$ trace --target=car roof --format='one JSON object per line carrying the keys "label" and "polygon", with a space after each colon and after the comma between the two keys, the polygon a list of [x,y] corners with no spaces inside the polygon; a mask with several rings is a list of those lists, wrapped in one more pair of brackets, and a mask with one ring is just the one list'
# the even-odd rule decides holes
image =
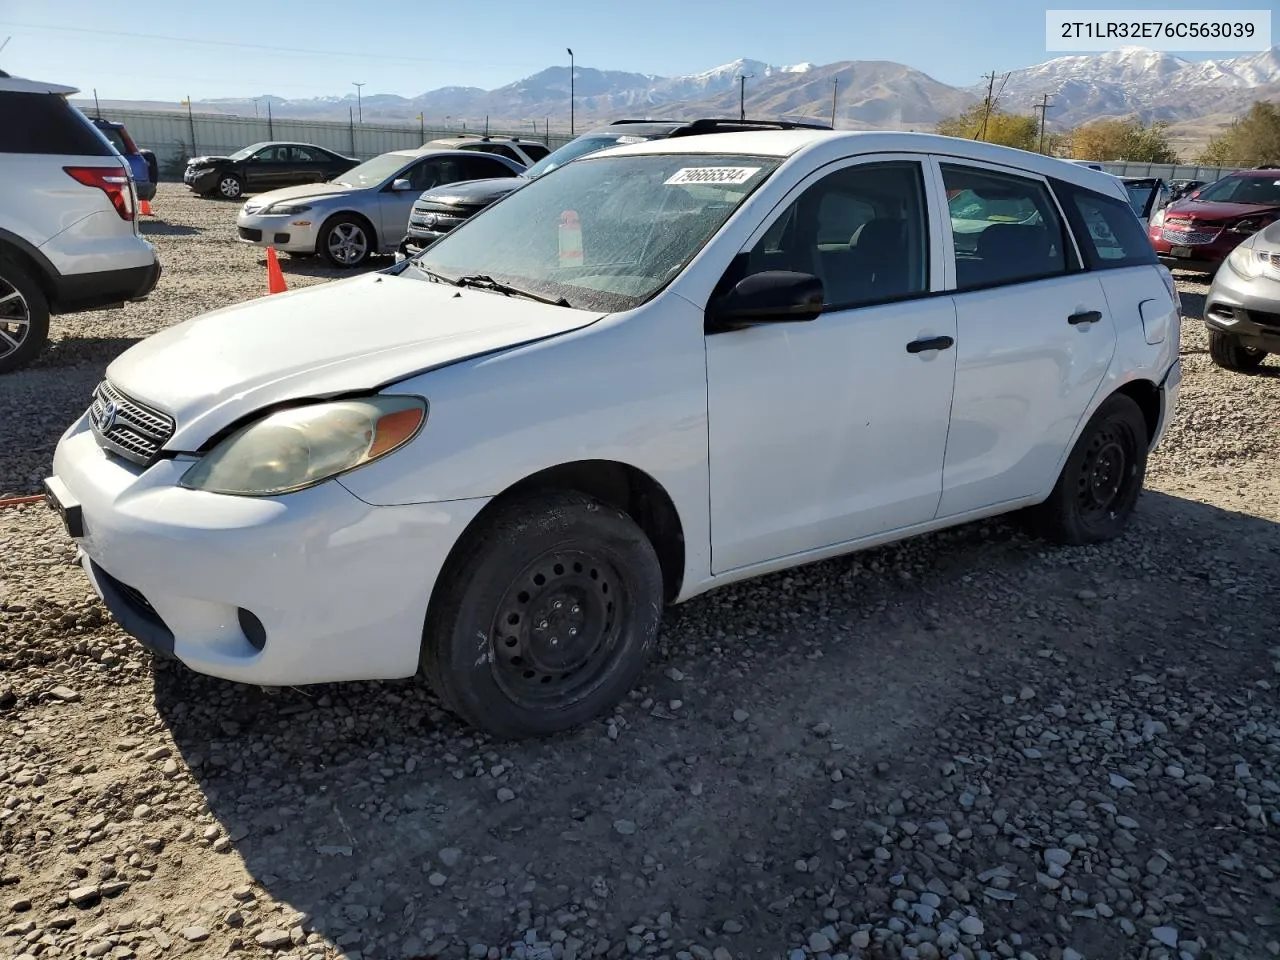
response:
{"label": "car roof", "polygon": [[[430,155],[457,156],[471,159],[475,157],[476,152],[438,147],[425,146],[418,148],[410,148],[388,151],[378,155],[397,155],[407,159]],[[500,156],[496,157],[501,161],[515,162]],[[496,156],[487,153],[486,156]]]}
{"label": "car roof", "polygon": [[486,142],[495,143],[533,144],[542,145],[540,141],[519,137],[470,135],[464,135],[436,138],[428,142],[437,144],[450,143],[482,143]]}
{"label": "car roof", "polygon": [[898,131],[839,131],[815,129],[797,129],[722,133],[655,140],[609,148],[579,159],[587,161],[605,157],[653,154],[711,154],[776,157],[782,159],[812,154],[832,160],[851,154],[882,153],[932,153],[1024,169],[1048,177],[1055,177],[1089,189],[1118,196],[1115,191],[1123,189],[1115,176],[1064,160],[990,143],[934,134]]}
{"label": "car roof", "polygon": [[66,96],[80,92],[78,88],[12,76],[4,71],[0,71],[0,92],[21,93],[54,94]]}

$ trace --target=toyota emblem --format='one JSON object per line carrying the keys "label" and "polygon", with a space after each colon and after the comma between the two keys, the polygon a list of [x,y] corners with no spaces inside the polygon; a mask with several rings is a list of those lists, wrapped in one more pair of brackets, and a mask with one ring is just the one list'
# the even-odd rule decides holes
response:
{"label": "toyota emblem", "polygon": [[105,434],[110,432],[114,425],[118,412],[118,406],[112,401],[107,401],[103,406],[98,425],[101,432]]}

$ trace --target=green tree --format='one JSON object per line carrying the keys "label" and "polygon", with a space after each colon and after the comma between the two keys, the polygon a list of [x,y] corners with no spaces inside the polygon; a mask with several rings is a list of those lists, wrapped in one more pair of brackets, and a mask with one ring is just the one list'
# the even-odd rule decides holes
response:
{"label": "green tree", "polygon": [[[1031,151],[1037,151],[1039,139],[1039,122],[1036,116],[1009,113],[996,108],[988,116],[985,102],[971,107],[958,116],[939,121],[935,128],[939,134],[967,139],[979,139],[988,142]],[[1052,141],[1047,137],[1045,147],[1048,152]],[[983,133],[984,119],[986,129]]]}
{"label": "green tree", "polygon": [[1202,164],[1223,166],[1230,165],[1257,166],[1271,164],[1280,164],[1280,105],[1266,101],[1259,101],[1254,103],[1245,116],[1236,120],[1223,132],[1212,138],[1206,149],[1198,159]]}
{"label": "green tree", "polygon": [[1070,150],[1072,158],[1096,161],[1129,161],[1155,163],[1178,163],[1178,156],[1167,138],[1167,124],[1158,122],[1147,126],[1137,119],[1104,119],[1077,127],[1070,135]]}

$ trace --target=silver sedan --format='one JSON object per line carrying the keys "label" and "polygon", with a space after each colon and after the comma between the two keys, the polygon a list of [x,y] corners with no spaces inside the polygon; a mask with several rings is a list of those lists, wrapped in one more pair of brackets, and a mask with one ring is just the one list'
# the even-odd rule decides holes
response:
{"label": "silver sedan", "polygon": [[427,148],[384,153],[360,164],[330,182],[289,187],[260,194],[246,201],[237,218],[238,238],[244,242],[277,249],[295,256],[323,255],[336,267],[357,267],[376,253],[393,253],[405,232],[413,203],[423,191],[460,181],[515,176],[526,168],[502,156],[466,151]]}
{"label": "silver sedan", "polygon": [[1256,368],[1269,353],[1280,353],[1280,221],[1256,233],[1235,248],[1215,274],[1205,305],[1203,319],[1208,331],[1211,358],[1217,365],[1227,369],[1242,371]]}

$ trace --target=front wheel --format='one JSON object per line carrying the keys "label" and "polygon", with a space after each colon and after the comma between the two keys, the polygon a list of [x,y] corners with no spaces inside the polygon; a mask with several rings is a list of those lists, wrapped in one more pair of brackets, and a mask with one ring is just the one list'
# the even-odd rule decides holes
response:
{"label": "front wheel", "polygon": [[319,249],[332,265],[341,268],[353,268],[361,265],[370,257],[372,250],[371,234],[367,225],[357,218],[348,216],[338,216],[324,225],[320,232]]}
{"label": "front wheel", "polygon": [[217,186],[218,195],[227,200],[237,200],[242,197],[244,188],[243,181],[236,175],[227,173],[219,176]]}
{"label": "front wheel", "polygon": [[1029,517],[1037,531],[1048,538],[1066,544],[1077,545],[1100,542],[1114,538],[1123,532],[1134,510],[1144,482],[1148,448],[1148,431],[1143,413],[1134,400],[1124,394],[1115,394],[1102,403],[1088,423],[1071,452],[1052,493],[1046,501],[1029,511]]}
{"label": "front wheel", "polygon": [[460,546],[438,584],[424,632],[422,666],[427,679],[446,707],[474,726],[506,740],[552,734],[578,727],[615,706],[639,678],[657,634],[663,603],[663,579],[657,555],[645,534],[626,513],[583,495],[565,492],[520,499],[497,509]]}
{"label": "front wheel", "polygon": [[1245,346],[1238,339],[1218,330],[1210,329],[1208,333],[1209,341],[1209,353],[1212,361],[1219,367],[1234,371],[1247,371],[1255,369],[1260,365],[1267,355],[1266,351]]}

